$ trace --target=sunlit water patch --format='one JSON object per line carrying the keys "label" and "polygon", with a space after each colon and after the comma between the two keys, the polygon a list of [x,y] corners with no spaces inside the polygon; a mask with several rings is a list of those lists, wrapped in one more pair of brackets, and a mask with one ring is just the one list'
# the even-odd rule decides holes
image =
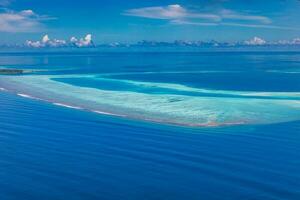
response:
{"label": "sunlit water patch", "polygon": [[178,125],[193,126],[215,126],[245,124],[263,124],[284,122],[298,120],[300,119],[300,94],[296,92],[247,92],[219,90],[213,90],[194,88],[178,84],[159,83],[143,82],[102,78],[101,76],[87,75],[34,75],[32,76],[22,76],[14,77],[8,76],[1,78],[0,86],[21,96],[34,99],[48,101],[56,105],[77,109],[92,111],[101,114],[108,114],[131,118]]}

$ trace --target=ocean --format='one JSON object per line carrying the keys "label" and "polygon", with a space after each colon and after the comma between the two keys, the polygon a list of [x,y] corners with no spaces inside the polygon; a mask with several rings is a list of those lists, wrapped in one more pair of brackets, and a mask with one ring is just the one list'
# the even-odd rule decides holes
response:
{"label": "ocean", "polygon": [[252,199],[278,199],[300,200],[300,51],[244,51],[142,52],[62,51],[42,52],[18,52],[0,53],[0,68],[24,69],[26,73],[19,75],[0,75],[0,200],[17,199],[33,200],[48,199],[150,199],[206,199]]}

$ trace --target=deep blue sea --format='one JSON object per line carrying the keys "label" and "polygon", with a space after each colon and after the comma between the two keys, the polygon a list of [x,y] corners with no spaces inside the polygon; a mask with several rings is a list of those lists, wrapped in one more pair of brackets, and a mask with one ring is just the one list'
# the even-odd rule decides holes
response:
{"label": "deep blue sea", "polygon": [[178,200],[231,200],[235,199],[260,200],[300,200],[300,52],[279,51],[275,52],[262,51],[174,52],[36,52],[0,53],[0,68],[23,69],[27,70],[24,75],[0,75],[0,200],[77,200],[136,199],[159,200],[163,199]]}

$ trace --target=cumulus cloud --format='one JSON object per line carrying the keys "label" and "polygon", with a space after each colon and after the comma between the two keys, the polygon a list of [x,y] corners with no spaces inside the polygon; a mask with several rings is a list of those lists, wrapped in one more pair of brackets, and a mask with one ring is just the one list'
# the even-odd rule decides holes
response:
{"label": "cumulus cloud", "polygon": [[27,45],[25,46],[38,48],[45,47],[63,47],[67,45],[67,42],[64,40],[55,39],[51,40],[48,35],[44,35],[41,40],[42,41],[33,41],[27,40],[25,44]]}
{"label": "cumulus cloud", "polygon": [[31,10],[22,10],[20,13],[21,15],[26,16],[36,16],[36,14]]}
{"label": "cumulus cloud", "polygon": [[300,43],[300,38],[296,38],[292,40],[292,44],[299,45]]}
{"label": "cumulus cloud", "polygon": [[70,42],[74,44],[75,44],[79,41],[78,40],[77,38],[73,36],[73,37],[70,38]]}
{"label": "cumulus cloud", "polygon": [[296,46],[300,45],[300,38],[295,38],[291,40],[286,40],[270,41],[265,41],[264,39],[257,37],[255,37],[251,39],[243,42],[244,45],[255,46],[269,45],[282,46]]}
{"label": "cumulus cloud", "polygon": [[276,43],[280,45],[300,45],[300,38],[296,38],[292,40],[280,40],[277,42]]}
{"label": "cumulus cloud", "polygon": [[43,36],[42,41],[42,43],[46,43],[45,44],[49,42],[50,40],[49,36],[48,35],[44,35],[46,36]]}
{"label": "cumulus cloud", "polygon": [[52,19],[46,16],[42,16],[35,13],[31,10],[26,10],[18,11],[18,12],[10,10],[4,9],[3,8],[1,12],[0,10],[0,32],[36,32],[42,30],[44,27],[42,21]]}
{"label": "cumulus cloud", "polygon": [[260,45],[265,45],[266,43],[267,42],[263,39],[258,37],[254,37],[253,39],[245,41],[244,44],[249,45],[257,45],[255,46]]}
{"label": "cumulus cloud", "polygon": [[92,39],[92,35],[91,34],[87,34],[84,38],[80,38],[79,40],[75,37],[71,37],[69,42],[65,41],[67,40],[55,39],[51,39],[48,35],[44,35],[40,41],[35,41],[27,40],[24,44],[28,47],[38,48],[51,47],[69,47],[73,46],[78,47],[89,47],[94,46]]}
{"label": "cumulus cloud", "polygon": [[70,39],[70,43],[74,45],[74,46],[81,47],[87,47],[94,46],[92,39],[92,35],[91,34],[87,34],[84,38],[77,39],[76,37],[71,37]]}
{"label": "cumulus cloud", "polygon": [[271,24],[272,20],[267,17],[258,15],[252,15],[241,13],[226,9],[221,9],[215,10],[208,12],[191,10],[184,7],[178,4],[174,5],[163,6],[151,7],[146,7],[126,10],[123,14],[129,16],[139,17],[153,19],[159,19],[168,20],[171,24],[184,25],[194,25],[207,26],[218,25],[235,26],[238,24],[241,26],[245,25],[246,27],[248,23],[258,23],[247,27],[264,28],[272,28],[272,26],[267,26],[267,24]]}

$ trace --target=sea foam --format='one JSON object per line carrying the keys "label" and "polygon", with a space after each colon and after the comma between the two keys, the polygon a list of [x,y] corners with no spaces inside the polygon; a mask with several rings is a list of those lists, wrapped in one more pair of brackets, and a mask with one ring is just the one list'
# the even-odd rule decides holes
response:
{"label": "sea foam", "polygon": [[74,109],[82,110],[83,108],[76,106],[74,106],[62,103],[57,103],[53,102],[52,104],[58,106],[60,106]]}
{"label": "sea foam", "polygon": [[17,95],[25,98],[33,99],[38,100],[43,100],[40,98],[36,97],[26,94],[21,93],[17,93]]}

